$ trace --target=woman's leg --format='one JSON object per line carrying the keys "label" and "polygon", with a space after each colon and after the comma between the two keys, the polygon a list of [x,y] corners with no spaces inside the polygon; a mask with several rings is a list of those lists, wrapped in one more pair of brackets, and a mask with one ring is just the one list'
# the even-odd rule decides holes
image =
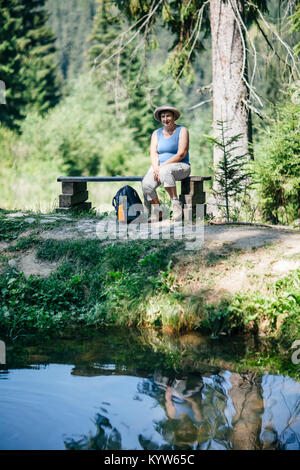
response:
{"label": "woman's leg", "polygon": [[156,188],[162,183],[158,183],[154,178],[153,170],[152,167],[150,167],[142,181],[142,189],[144,197],[145,202],[150,203],[159,204],[158,196],[156,190]]}
{"label": "woman's leg", "polygon": [[177,162],[179,163],[174,163],[161,167],[159,171],[159,178],[161,182],[169,194],[177,196],[176,187],[176,182],[184,179],[190,175],[190,165],[185,163]]}
{"label": "woman's leg", "polygon": [[176,185],[173,187],[165,187],[165,188],[169,195],[171,199],[176,199],[178,198],[177,194],[177,190]]}
{"label": "woman's leg", "polygon": [[162,216],[160,213],[160,204],[156,190],[156,188],[162,183],[155,181],[152,167],[150,167],[147,173],[142,181],[142,189],[144,197],[144,202],[147,209],[151,214],[151,220],[156,221],[161,220]]}
{"label": "woman's leg", "polygon": [[172,201],[173,220],[182,220],[182,207],[177,195],[176,182],[186,178],[190,175],[190,165],[183,163],[177,163],[166,165],[160,169],[159,176],[161,181],[169,195]]}

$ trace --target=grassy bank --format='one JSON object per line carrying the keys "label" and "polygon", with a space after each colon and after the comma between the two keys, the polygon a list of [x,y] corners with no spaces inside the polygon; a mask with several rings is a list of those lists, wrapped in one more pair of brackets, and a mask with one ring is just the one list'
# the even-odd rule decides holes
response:
{"label": "grassy bank", "polygon": [[[195,330],[208,334],[213,338],[240,333],[253,333],[276,339],[277,343],[287,346],[300,337],[300,270],[294,270],[286,277],[272,281],[254,291],[238,292],[231,296],[208,302],[204,295],[200,296],[186,292],[180,276],[180,263],[184,257],[183,243],[177,240],[143,240],[109,244],[91,239],[50,239],[38,237],[41,229],[37,221],[31,224],[31,233],[25,237],[21,233],[30,225],[25,219],[8,221],[1,217],[0,222],[0,235],[7,245],[1,256],[0,296],[0,331],[2,337],[13,340],[25,335],[40,332],[54,335],[63,329],[88,327],[99,328],[111,325],[160,329],[169,332],[179,332]],[[14,265],[13,258],[34,249],[37,262],[54,264],[55,268],[47,277],[33,275],[27,276]],[[197,266],[200,254],[195,253],[194,259],[189,262],[189,283],[203,269],[219,261],[210,253],[202,259],[202,267]]]}

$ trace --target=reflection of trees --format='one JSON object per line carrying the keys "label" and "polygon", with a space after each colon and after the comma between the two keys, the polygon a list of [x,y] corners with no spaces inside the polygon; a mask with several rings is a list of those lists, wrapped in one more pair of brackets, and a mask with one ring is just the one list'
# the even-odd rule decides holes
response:
{"label": "reflection of trees", "polygon": [[[300,449],[300,442],[299,435],[293,430],[293,426],[299,417],[300,409],[300,397],[294,406],[290,410],[290,407],[285,403],[289,411],[289,416],[285,427],[280,434],[279,438],[282,443],[279,447],[281,449],[286,449],[289,444],[293,444],[298,443],[294,448]],[[285,398],[283,396],[284,401],[286,402]],[[287,439],[284,437],[287,436]]]}
{"label": "reflection of trees", "polygon": [[283,450],[289,449],[300,450],[300,436],[299,429],[300,421],[299,417],[300,409],[300,384],[295,382],[288,377],[267,375],[263,379],[264,399],[266,410],[264,417],[264,425],[262,430],[261,439],[263,443],[263,449],[278,449]]}
{"label": "reflection of trees", "polygon": [[95,436],[84,436],[78,440],[73,439],[69,439],[65,440],[65,446],[67,450],[122,450],[121,439],[121,435],[118,430],[111,425],[109,419],[101,414],[97,414],[95,421],[97,427],[97,431]]}
{"label": "reflection of trees", "polygon": [[261,384],[261,377],[259,377],[255,374],[251,373],[241,375],[233,372],[230,379],[232,387],[229,393],[233,403],[236,412],[232,422],[233,427],[232,436],[232,444],[234,449],[250,450],[259,449],[261,448],[260,438],[261,426],[261,417],[264,407]]}
{"label": "reflection of trees", "polygon": [[[260,449],[261,416],[263,409],[263,402],[261,384],[261,378],[253,374],[230,374],[230,382],[226,382],[226,378],[221,374],[207,375],[207,380],[201,381],[201,389],[189,395],[187,386],[185,391],[186,395],[184,399],[187,406],[190,405],[192,413],[175,417],[175,405],[170,402],[169,393],[165,395],[166,401],[165,406],[168,417],[157,424],[157,430],[170,444],[172,449]],[[227,409],[230,398],[232,402],[231,410]]]}
{"label": "reflection of trees", "polygon": [[[148,429],[142,431],[136,430],[140,447],[145,450],[176,450],[221,449],[247,450],[262,449],[285,449],[292,445],[296,448],[300,448],[299,435],[293,428],[298,419],[300,408],[300,399],[289,400],[290,388],[285,396],[280,396],[282,381],[277,376],[277,385],[279,393],[274,400],[274,395],[263,396],[262,378],[253,373],[243,374],[225,372],[217,374],[212,374],[174,378],[174,374],[170,377],[157,372],[151,377],[144,378],[138,382],[135,399],[141,401],[142,394],[154,399],[154,407],[159,406],[165,410],[165,417],[154,422]],[[122,430],[112,426],[108,418],[98,413],[94,421],[97,428],[95,435],[87,434],[78,439],[69,439],[64,442],[67,449],[84,449],[115,450],[122,449]],[[273,418],[277,411],[282,412],[286,407],[284,419],[280,421],[280,426],[276,425]],[[265,398],[268,413],[263,424],[262,420]],[[294,396],[299,388],[292,383]],[[272,381],[269,380],[268,388],[272,391]]]}
{"label": "reflection of trees", "polygon": [[172,380],[157,373],[153,376],[157,380],[160,387],[165,387],[164,394],[160,393],[159,398],[161,405],[166,410],[166,415],[164,419],[156,423],[156,430],[169,444],[169,449],[181,450],[204,449],[214,448],[223,449],[230,448],[230,428],[226,414],[228,395],[226,389],[224,376],[216,374],[213,375],[207,374],[205,381],[201,375]]}
{"label": "reflection of trees", "polygon": [[[269,422],[263,426],[262,421],[264,406],[261,377],[251,373],[243,374],[224,372],[224,369],[234,370],[234,363],[247,356],[247,347],[245,341],[241,339],[231,340],[230,348],[227,341],[213,342],[201,335],[189,334],[176,338],[156,333],[137,339],[134,335],[124,338],[120,336],[116,348],[113,335],[104,338],[100,346],[96,341],[94,349],[98,351],[91,364],[90,349],[88,356],[80,356],[77,364],[72,371],[72,375],[89,376],[114,374],[119,375],[140,377],[134,398],[140,401],[143,394],[152,398],[156,406],[165,409],[165,417],[152,424],[151,429],[144,431],[137,436],[142,449],[232,449],[288,448],[289,442],[293,439],[294,445],[299,447],[299,433],[293,431],[293,425],[299,414],[299,403],[293,405],[282,429],[277,429],[275,423]],[[95,420],[97,431],[95,436],[84,436],[77,441],[70,439],[66,442],[66,448],[75,448],[120,449],[122,428],[118,430],[110,424],[109,419],[98,414]],[[183,392],[176,404],[176,394],[168,401],[166,395],[167,386],[174,386],[175,379],[186,385],[176,392]],[[284,396],[280,402],[280,407],[284,406]],[[154,437],[153,431],[161,435]]]}

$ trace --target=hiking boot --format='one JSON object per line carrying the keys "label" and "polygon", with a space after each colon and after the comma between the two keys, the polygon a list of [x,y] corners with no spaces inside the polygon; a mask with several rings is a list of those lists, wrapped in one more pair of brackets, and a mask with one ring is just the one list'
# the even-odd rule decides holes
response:
{"label": "hiking boot", "polygon": [[173,215],[172,217],[174,221],[181,221],[182,219],[183,212],[182,210],[182,206],[179,200],[177,199],[172,199],[172,209]]}

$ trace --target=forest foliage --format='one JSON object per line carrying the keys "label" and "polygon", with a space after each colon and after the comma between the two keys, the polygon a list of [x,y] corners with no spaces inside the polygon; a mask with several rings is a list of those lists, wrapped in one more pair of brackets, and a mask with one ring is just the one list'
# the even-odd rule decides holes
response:
{"label": "forest foliage", "polygon": [[[98,0],[72,0],[63,4],[57,0],[1,0],[0,35],[2,44],[0,48],[0,78],[6,85],[6,103],[0,105],[0,137],[2,145],[0,160],[0,180],[2,184],[1,206],[7,208],[27,208],[50,207],[55,204],[58,192],[56,178],[61,174],[77,175],[116,174],[142,175],[149,165],[149,140],[153,129],[160,125],[153,119],[153,108],[168,101],[183,110],[180,124],[188,126],[190,133],[190,157],[194,174],[213,175],[212,149],[206,136],[212,134],[212,108],[209,87],[211,80],[211,49],[207,12],[203,12],[203,29],[197,40],[190,65],[176,84],[170,67],[183,59],[184,42],[195,29],[195,8],[205,2],[189,2],[189,7],[182,1],[163,2],[161,20],[155,22],[148,38],[145,42],[142,30],[120,55],[115,55],[110,41],[120,42],[120,33],[125,33],[132,25],[131,21],[141,18],[145,7],[149,8],[149,1],[130,2]],[[248,12],[249,34],[257,49],[257,72],[255,86],[258,94],[264,97],[264,119],[254,116],[254,149],[260,206],[258,217],[282,223],[291,223],[298,215],[297,183],[299,126],[287,129],[293,93],[289,91],[288,69],[282,66],[283,49],[267,52],[266,42],[257,25],[250,24],[251,8]],[[299,43],[299,9],[280,16],[277,2],[271,1],[258,3],[270,23],[296,51]],[[266,177],[270,170],[276,167],[276,192]],[[181,46],[176,48],[176,56],[166,62],[166,57],[181,37]],[[288,172],[280,162],[288,161],[292,170]],[[292,104],[294,115],[298,114],[299,106],[298,102]],[[249,68],[253,67],[254,55],[250,56]],[[207,84],[207,91],[196,91]]]}

